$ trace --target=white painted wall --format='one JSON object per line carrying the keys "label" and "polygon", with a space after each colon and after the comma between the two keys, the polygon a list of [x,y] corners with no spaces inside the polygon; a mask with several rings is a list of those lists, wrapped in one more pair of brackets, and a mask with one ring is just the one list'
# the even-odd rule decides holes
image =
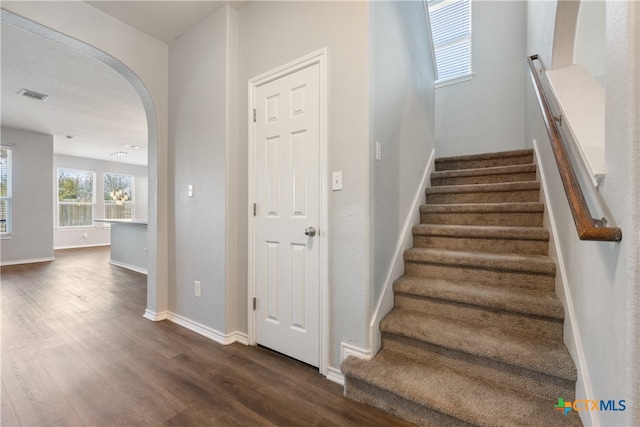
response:
{"label": "white painted wall", "polygon": [[[226,6],[204,20],[170,45],[169,80],[169,159],[170,207],[170,264],[169,311],[224,333],[226,317],[225,302],[227,298],[225,278],[226,256],[226,234],[227,148],[229,133],[227,111],[229,107],[227,52],[230,28],[227,21],[228,14],[236,13]],[[194,296],[194,284],[196,280],[201,282],[202,294],[200,298]],[[188,197],[188,185],[193,185],[194,197]]]}
{"label": "white painted wall", "polygon": [[[367,60],[367,4],[362,2],[251,2],[239,11],[238,104],[238,212],[241,226],[238,241],[239,265],[246,268],[239,273],[238,282],[246,285],[247,245],[246,227],[248,210],[247,189],[247,173],[248,104],[247,81],[253,77],[325,47],[329,49],[329,171],[343,171],[344,191],[330,193],[329,233],[330,351],[329,366],[338,368],[340,361],[340,342],[347,342],[363,348],[368,346],[368,325],[370,293],[370,161]],[[238,313],[240,328],[246,331],[247,307],[246,287],[242,287],[238,294]]]}
{"label": "white painted wall", "polygon": [[[54,249],[106,245],[110,244],[110,230],[105,223],[95,222],[94,226],[78,228],[58,228],[57,223],[57,197],[56,188],[58,168],[68,168],[92,171],[96,173],[96,204],[94,208],[94,219],[104,219],[103,182],[103,173],[112,172],[114,167],[113,163],[100,160],[54,154],[52,178],[53,204]],[[136,219],[148,219],[148,184],[147,167],[135,165],[123,164],[119,167],[119,172],[135,176],[135,187],[134,191],[135,205],[134,215]]]}
{"label": "white painted wall", "polygon": [[578,15],[576,32],[575,36],[574,59],[574,64],[580,64],[604,87],[606,70],[606,51],[605,47],[606,35],[606,21],[605,17],[606,11],[606,2],[603,0],[592,0],[590,1],[581,1]]}
{"label": "white painted wall", "polygon": [[[556,235],[555,244],[566,281],[558,291],[562,298],[569,321],[565,326],[565,342],[578,366],[577,399],[627,400],[627,409],[623,412],[602,411],[580,412],[584,425],[638,425],[640,421],[640,372],[638,367],[640,335],[639,256],[638,241],[640,206],[640,60],[640,4],[636,2],[607,2],[606,19],[606,161],[607,175],[599,196],[603,201],[603,209],[610,211],[610,223],[622,228],[623,238],[620,243],[607,243],[579,241],[541,119],[532,90],[528,89],[527,104],[527,142],[537,139],[540,167],[545,170],[545,190],[551,202],[548,208],[554,220],[552,224]],[[556,13],[553,7],[530,2],[529,9],[537,12],[529,14],[528,28],[546,28],[538,33],[529,32],[529,54],[543,53],[543,61],[548,65],[551,59],[554,28],[549,23],[555,22]],[[598,203],[588,194],[589,202]]]}
{"label": "white painted wall", "polygon": [[524,122],[525,76],[526,18],[527,6],[525,2],[515,1],[472,1],[472,69],[475,77],[468,81],[436,89],[436,153],[438,157],[517,149],[524,148]]}
{"label": "white painted wall", "polygon": [[[108,64],[130,81],[141,97],[147,116],[149,143],[149,214],[148,241],[149,257],[147,289],[147,310],[150,316],[167,310],[168,270],[167,184],[167,131],[168,97],[168,49],[167,45],[82,2],[42,2],[2,1],[2,8],[51,29],[33,28],[29,29],[46,35]],[[60,37],[49,30],[66,35]],[[75,39],[70,41],[66,36]]]}
{"label": "white painted wall", "polygon": [[53,136],[25,130],[2,127],[1,132],[1,143],[12,148],[12,229],[11,238],[3,238],[0,242],[0,264],[6,264],[48,260],[53,260],[53,212],[50,207],[53,199],[53,191],[51,185],[51,176],[53,164]]}
{"label": "white painted wall", "polygon": [[[434,84],[435,76],[429,34],[424,6],[421,2],[372,2],[369,6],[369,53],[370,135],[369,161],[372,165],[372,189],[371,202],[373,219],[371,228],[372,240],[372,288],[370,303],[373,310],[376,306],[390,269],[396,246],[431,153],[434,148],[435,94]],[[381,161],[375,158],[376,142],[380,142],[382,149]]]}

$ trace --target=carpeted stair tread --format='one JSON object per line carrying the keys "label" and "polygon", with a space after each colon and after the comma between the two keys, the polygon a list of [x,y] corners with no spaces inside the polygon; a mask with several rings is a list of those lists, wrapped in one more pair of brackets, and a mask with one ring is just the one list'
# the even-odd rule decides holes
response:
{"label": "carpeted stair tread", "polygon": [[394,283],[393,288],[396,294],[412,295],[418,297],[438,299],[467,304],[472,304],[485,307],[491,310],[501,310],[537,316],[543,316],[560,320],[564,319],[564,309],[560,301],[553,291],[482,285],[435,279],[431,279],[404,275]]}
{"label": "carpeted stair tread", "polygon": [[426,224],[420,224],[413,227],[413,235],[419,235],[442,236],[466,238],[481,238],[501,240],[530,240],[549,241],[549,234],[548,230],[542,228],[522,227],[484,226],[460,225]]}
{"label": "carpeted stair tread", "polygon": [[496,212],[501,213],[505,212],[522,213],[540,213],[544,212],[544,204],[536,202],[520,202],[516,203],[478,203],[446,204],[426,204],[420,206],[420,213],[464,213],[468,212],[487,213],[491,213]]}
{"label": "carpeted stair tread", "polygon": [[413,227],[413,247],[430,247],[451,250],[462,250],[482,252],[548,255],[549,245],[549,234],[546,229],[534,227],[520,227],[464,225],[454,224],[420,224]]}
{"label": "carpeted stair tread", "polygon": [[524,190],[540,190],[540,184],[536,181],[520,181],[522,182],[502,183],[476,184],[456,185],[448,185],[432,187],[426,189],[427,196],[434,194],[474,193],[505,192]]}
{"label": "carpeted stair tread", "polygon": [[381,321],[380,328],[383,333],[393,334],[425,342],[458,351],[550,375],[572,381],[576,380],[576,369],[572,359],[562,341],[548,339],[541,337],[533,340],[531,335],[514,333],[475,322],[466,322],[458,319],[442,318],[419,312],[395,308]]}
{"label": "carpeted stair tread", "polygon": [[575,425],[576,417],[565,417],[553,408],[553,401],[525,392],[518,392],[489,378],[485,379],[467,375],[443,365],[422,363],[394,352],[382,350],[374,360],[364,361],[349,357],[343,362],[342,369],[346,375],[368,383],[378,388],[388,390],[406,399],[415,401],[425,406],[475,425],[559,425]]}
{"label": "carpeted stair tread", "polygon": [[410,358],[422,363],[442,365],[468,376],[482,379],[487,378],[494,382],[498,382],[514,389],[528,392],[553,401],[560,395],[568,401],[575,399],[575,384],[571,381],[488,359],[477,357],[461,352],[391,334],[383,334],[384,344],[383,348],[385,352],[390,351],[400,354],[404,357]]}
{"label": "carpeted stair tread", "polygon": [[439,171],[434,172],[430,175],[431,179],[454,178],[477,176],[502,175],[517,174],[523,173],[536,172],[536,164],[531,163],[527,164],[504,166],[500,166],[480,168],[455,170]]}
{"label": "carpeted stair tread", "polygon": [[404,252],[404,260],[410,262],[417,262],[429,264],[434,264],[453,265],[463,267],[473,267],[487,269],[531,273],[554,276],[556,271],[556,264],[548,256],[536,255],[498,254],[493,253],[475,252],[454,251],[431,248],[418,248],[414,247]]}
{"label": "carpeted stair tread", "polygon": [[436,171],[464,169],[474,169],[482,167],[491,167],[512,165],[519,164],[527,164],[533,162],[533,151],[528,149],[526,150],[519,150],[489,153],[439,158],[435,159],[435,167]]}
{"label": "carpeted stair tread", "polygon": [[539,202],[539,183],[535,181],[520,181],[522,182],[504,183],[493,183],[454,185],[438,186],[431,187],[426,190],[426,204],[437,203],[443,204],[466,203],[496,203],[519,202]]}

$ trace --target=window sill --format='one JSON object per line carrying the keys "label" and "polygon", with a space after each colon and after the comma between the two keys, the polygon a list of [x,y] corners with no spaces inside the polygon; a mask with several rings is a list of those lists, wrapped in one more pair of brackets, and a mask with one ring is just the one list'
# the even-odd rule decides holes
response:
{"label": "window sill", "polygon": [[9,240],[13,238],[13,234],[9,233],[5,233],[7,234],[0,234],[0,240]]}
{"label": "window sill", "polygon": [[437,89],[438,88],[460,83],[471,80],[476,75],[473,73],[469,73],[464,75],[463,75],[446,79],[442,79],[438,80],[435,81],[435,88]]}

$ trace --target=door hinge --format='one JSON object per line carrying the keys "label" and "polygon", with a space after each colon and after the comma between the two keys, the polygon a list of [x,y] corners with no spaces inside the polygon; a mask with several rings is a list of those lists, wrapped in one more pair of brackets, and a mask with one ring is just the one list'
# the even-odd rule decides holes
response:
{"label": "door hinge", "polygon": [[257,204],[255,203],[253,203],[253,216],[256,216],[257,212]]}
{"label": "door hinge", "polygon": [[255,312],[257,305],[257,299],[255,296],[253,299],[253,309]]}
{"label": "door hinge", "polygon": [[257,120],[257,112],[255,108],[253,110],[253,122],[255,123]]}

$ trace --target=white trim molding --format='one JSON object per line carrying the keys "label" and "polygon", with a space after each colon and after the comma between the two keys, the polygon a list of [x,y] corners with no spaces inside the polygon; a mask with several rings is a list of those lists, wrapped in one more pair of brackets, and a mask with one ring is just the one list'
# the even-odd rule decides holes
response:
{"label": "white trim molding", "polygon": [[381,347],[381,335],[379,327],[381,320],[393,308],[394,304],[393,282],[403,275],[405,266],[403,257],[404,251],[411,248],[413,244],[413,236],[412,232],[413,226],[420,223],[420,217],[419,206],[426,202],[426,196],[425,189],[430,186],[430,174],[435,170],[435,149],[433,149],[430,155],[421,180],[417,189],[411,206],[409,210],[393,256],[383,288],[369,326],[370,340],[373,355],[377,353]]}
{"label": "white trim molding", "polygon": [[[371,349],[364,349],[352,344],[341,342],[340,351],[340,364],[348,357],[351,356],[365,360],[371,360],[373,356]],[[345,384],[344,376],[340,369],[333,367],[328,367],[327,371],[326,378],[331,381],[341,385]]]}
{"label": "white trim molding", "polygon": [[139,267],[134,265],[121,262],[110,259],[109,264],[119,267],[123,268],[136,272],[146,275],[148,275],[148,270],[145,268]]}
{"label": "white trim molding", "polygon": [[167,320],[169,311],[165,311],[158,313],[148,309],[145,309],[145,314],[144,312],[143,317],[149,320],[154,321],[158,321]]}
{"label": "white trim molding", "polygon": [[248,345],[248,339],[247,334],[237,331],[227,334],[225,334],[214,329],[185,317],[169,311],[165,311],[160,313],[156,313],[147,309],[142,317],[152,321],[160,321],[167,320],[220,344],[227,345],[237,342],[241,344]]}
{"label": "white trim molding", "polygon": [[247,343],[247,342],[244,334],[236,331],[229,334],[225,334],[207,326],[177,314],[168,311],[166,319],[180,326],[181,326],[220,344],[227,345],[237,342]]}
{"label": "white trim molding", "polygon": [[48,262],[55,261],[55,257],[46,257],[42,258],[35,258],[29,259],[15,260],[1,261],[0,266],[8,266],[13,265],[28,264],[35,263]]}

